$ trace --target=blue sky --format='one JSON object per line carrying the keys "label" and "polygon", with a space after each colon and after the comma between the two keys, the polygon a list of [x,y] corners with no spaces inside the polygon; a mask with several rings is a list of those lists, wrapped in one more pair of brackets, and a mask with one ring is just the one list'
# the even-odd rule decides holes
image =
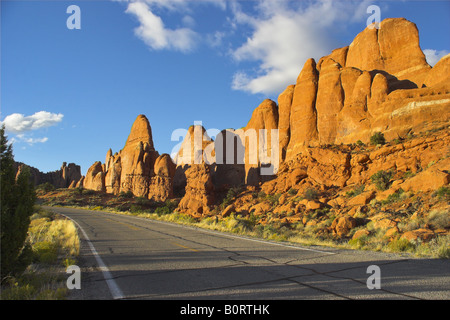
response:
{"label": "blue sky", "polygon": [[[426,52],[429,63],[433,64],[442,56],[450,52],[450,1],[258,1],[216,0],[48,1],[1,1],[1,121],[6,125],[8,137],[12,141],[16,161],[24,162],[45,172],[59,169],[63,161],[81,165],[83,175],[94,161],[104,161],[107,150],[112,147],[113,153],[123,148],[133,122],[138,114],[145,114],[150,121],[155,148],[161,153],[170,153],[180,141],[171,141],[172,131],[181,128],[186,128],[200,120],[206,129],[240,128],[246,125],[254,109],[266,98],[275,100],[286,86],[294,82],[307,58],[317,59],[330,53],[332,49],[349,45],[355,36],[364,29],[368,18],[367,7],[374,4],[379,6],[382,20],[389,17],[404,17],[418,25],[422,50]],[[80,29],[68,29],[66,22],[73,12],[67,13],[67,7],[74,4],[80,8]]]}

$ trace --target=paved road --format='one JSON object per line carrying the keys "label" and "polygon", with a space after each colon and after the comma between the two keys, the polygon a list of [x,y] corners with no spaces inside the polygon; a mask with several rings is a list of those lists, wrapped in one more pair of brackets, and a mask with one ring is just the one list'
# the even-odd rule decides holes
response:
{"label": "paved road", "polygon": [[[304,247],[264,241],[135,217],[101,212],[66,208],[47,208],[73,219],[78,224],[82,241],[81,256],[78,262],[81,268],[82,290],[73,290],[72,299],[186,299],[219,300],[276,299],[290,300],[306,299],[450,299],[450,261],[437,259],[417,259],[391,254],[314,247]],[[368,267],[378,265],[380,273],[380,288],[369,289],[366,282],[376,286],[375,273],[368,273]]]}

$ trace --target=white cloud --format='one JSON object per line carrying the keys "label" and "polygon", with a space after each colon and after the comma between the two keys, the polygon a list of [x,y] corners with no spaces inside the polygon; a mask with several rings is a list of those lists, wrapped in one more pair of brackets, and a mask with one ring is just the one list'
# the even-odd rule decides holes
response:
{"label": "white cloud", "polygon": [[21,143],[19,142],[24,142],[30,145],[31,146],[36,143],[44,143],[48,141],[48,138],[46,137],[40,138],[36,138],[28,137],[23,134],[20,134],[13,137],[8,141],[12,144]]}
{"label": "white cloud", "polygon": [[422,51],[425,55],[427,62],[430,66],[434,66],[441,58],[449,54],[450,52],[445,50],[439,50],[441,51],[430,49],[426,49]]}
{"label": "white cloud", "polygon": [[[185,52],[192,51],[196,44],[199,35],[194,31],[188,28],[183,28],[171,29],[166,27],[162,19],[153,12],[150,7],[151,4],[167,8],[173,10],[178,5],[186,5],[181,1],[163,1],[151,0],[148,4],[141,2],[135,2],[129,3],[127,8],[126,13],[132,14],[136,16],[140,24],[134,31],[137,37],[144,41],[145,44],[154,50],[160,50],[167,49]],[[191,26],[196,23],[191,17],[190,22]]]}
{"label": "white cloud", "polygon": [[63,117],[63,114],[52,113],[45,111],[39,111],[30,116],[26,116],[18,113],[14,113],[5,117],[5,119],[0,123],[5,126],[6,131],[19,135],[29,131],[48,127],[53,126],[62,121]]}
{"label": "white cloud", "polygon": [[294,83],[305,61],[310,58],[317,59],[330,53],[335,44],[330,35],[330,29],[344,28],[347,22],[365,21],[366,17],[361,8],[366,7],[366,1],[334,1],[324,0],[315,2],[262,0],[256,3],[255,9],[257,14],[247,15],[238,3],[233,3],[232,9],[234,14],[234,21],[237,25],[246,24],[252,28],[252,35],[247,38],[246,42],[232,52],[232,56],[239,62],[248,61],[259,63],[257,72],[250,72],[238,71],[233,78],[232,89],[268,94],[281,92],[288,85]]}

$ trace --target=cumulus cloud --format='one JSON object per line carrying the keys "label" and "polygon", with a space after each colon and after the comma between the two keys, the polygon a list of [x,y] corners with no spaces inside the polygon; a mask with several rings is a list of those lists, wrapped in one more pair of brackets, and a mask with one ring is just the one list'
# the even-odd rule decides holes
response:
{"label": "cumulus cloud", "polygon": [[441,58],[449,54],[450,52],[445,50],[440,50],[427,49],[423,50],[423,52],[425,55],[427,62],[430,66],[434,66]]}
{"label": "cumulus cloud", "polygon": [[360,12],[366,12],[361,8],[367,8],[367,1],[334,1],[324,0],[315,2],[262,0],[256,3],[256,14],[247,15],[237,2],[233,4],[234,20],[237,25],[246,24],[251,27],[252,33],[243,44],[231,53],[237,62],[248,61],[259,63],[257,70],[252,72],[238,71],[233,78],[232,89],[267,94],[281,92],[289,84],[294,83],[305,61],[310,58],[319,58],[330,53],[336,44],[330,34],[330,29],[342,28],[345,23],[361,21],[367,17]]}
{"label": "cumulus cloud", "polygon": [[[154,5],[166,8],[172,10],[180,5],[184,6],[183,1],[149,1],[149,4],[142,2],[133,2],[129,3],[126,12],[135,16],[138,20],[140,25],[134,30],[136,36],[140,38],[147,46],[154,50],[161,50],[166,49],[184,52],[192,51],[197,42],[198,34],[194,31],[187,27],[174,29],[167,28],[160,16],[156,15],[151,9],[150,5]],[[195,21],[191,17],[185,16],[185,23],[188,18],[190,25],[194,25]]]}
{"label": "cumulus cloud", "polygon": [[5,117],[5,119],[0,123],[5,126],[5,131],[13,133],[19,135],[29,131],[48,127],[53,126],[61,122],[63,118],[63,114],[59,113],[58,114],[45,111],[39,111],[30,116],[26,116],[18,113],[14,113]]}

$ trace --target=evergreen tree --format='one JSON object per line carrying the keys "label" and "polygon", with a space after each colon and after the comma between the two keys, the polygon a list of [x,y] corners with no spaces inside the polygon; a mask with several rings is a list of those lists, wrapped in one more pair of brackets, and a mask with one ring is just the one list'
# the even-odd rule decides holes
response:
{"label": "evergreen tree", "polygon": [[5,129],[3,125],[0,130],[0,149],[1,155],[0,162],[1,224],[1,240],[0,244],[1,248],[1,275],[2,279],[6,276],[12,274],[17,274],[23,271],[28,263],[27,258],[29,255],[29,247],[25,246],[25,242],[30,222],[30,217],[33,212],[33,208],[35,201],[35,195],[34,188],[30,180],[30,173],[29,168],[22,169],[20,174],[16,178],[12,146],[8,141],[5,135]]}

